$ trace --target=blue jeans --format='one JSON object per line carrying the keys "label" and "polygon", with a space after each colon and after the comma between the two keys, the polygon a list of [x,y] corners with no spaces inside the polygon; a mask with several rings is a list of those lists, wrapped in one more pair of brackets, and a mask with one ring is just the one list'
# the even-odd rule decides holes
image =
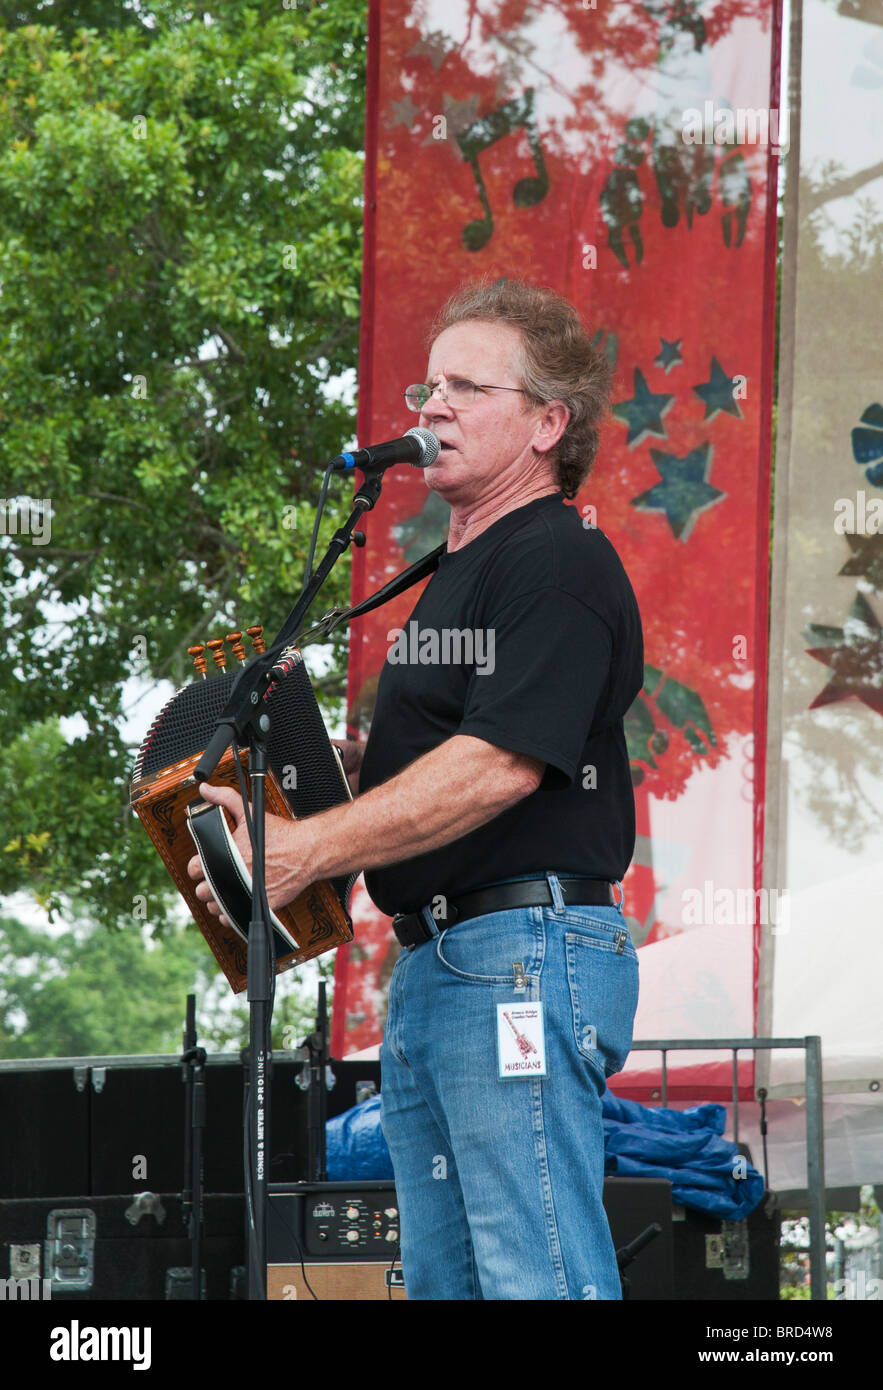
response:
{"label": "blue jeans", "polygon": [[[434,939],[401,951],[390,982],[388,1015],[381,1053],[382,1126],[392,1157],[401,1222],[402,1267],[409,1299],[620,1299],[621,1293],[613,1245],[602,1201],[604,1150],[601,1103],[607,1077],[621,1069],[630,1051],[638,991],[638,960],[619,907],[564,907],[556,874],[548,875],[555,905],[502,911],[465,921],[439,934],[428,908],[422,912]],[[544,1077],[499,1077],[496,1004],[538,1001],[543,1003],[547,1067]],[[515,990],[514,963],[523,963],[524,986]]]}

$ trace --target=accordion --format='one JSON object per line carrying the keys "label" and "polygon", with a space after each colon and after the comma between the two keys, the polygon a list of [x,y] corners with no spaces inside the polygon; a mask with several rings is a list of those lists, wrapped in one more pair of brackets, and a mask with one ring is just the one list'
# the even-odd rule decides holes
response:
{"label": "accordion", "polygon": [[[239,861],[240,899],[250,899],[251,884],[228,830],[225,810],[201,801],[193,772],[227,703],[237,671],[223,672],[180,689],[157,715],[139,750],[130,789],[131,805],[149,834],[234,991],[239,992],[247,985],[247,912],[231,913],[221,898],[232,925],[223,925],[195,895],[195,885],[187,873],[187,864],[198,848],[208,882],[214,887],[230,869],[231,857]],[[271,719],[267,745],[266,812],[290,818],[304,818],[352,799],[339,754],[330,743],[300,651],[291,647],[273,670],[274,679],[264,697],[263,709]],[[277,974],[353,939],[348,904],[356,873],[346,877],[312,884],[298,899],[273,915],[271,936]],[[211,783],[239,788],[233,752],[230,747],[218,764]],[[216,818],[212,836],[197,833],[197,821],[202,816]],[[240,759],[247,773],[248,748],[240,750]],[[198,655],[195,664],[205,676],[206,660]],[[244,647],[234,644],[236,654],[244,658]],[[225,658],[214,653],[219,669]],[[207,645],[217,649],[223,645],[217,640]]]}

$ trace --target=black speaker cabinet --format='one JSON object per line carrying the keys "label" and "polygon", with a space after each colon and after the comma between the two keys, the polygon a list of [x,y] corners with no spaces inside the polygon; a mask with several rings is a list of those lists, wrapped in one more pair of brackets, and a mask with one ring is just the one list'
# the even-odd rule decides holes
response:
{"label": "black speaker cabinet", "polygon": [[673,1224],[675,1281],[674,1298],[680,1301],[712,1300],[717,1301],[778,1301],[780,1283],[779,1262],[780,1218],[774,1197],[769,1193],[744,1222],[725,1222],[687,1208],[677,1207]]}
{"label": "black speaker cabinet", "polygon": [[[162,1192],[181,1190],[184,1167],[185,1094],[180,1063],[174,1057],[112,1057],[0,1063],[0,1200],[113,1195],[142,1188]],[[242,1137],[243,1066],[237,1057],[209,1057],[205,1070],[206,1122],[204,1152],[206,1193],[243,1192]],[[295,1181],[308,1176],[307,1097],[298,1083],[302,1064],[279,1052],[272,1060],[271,1181]],[[358,1083],[380,1084],[379,1062],[330,1062],[334,1085],[326,1094],[329,1119],[355,1105]]]}
{"label": "black speaker cabinet", "polygon": [[[15,1293],[7,1290],[5,1297],[50,1299],[54,1302],[137,1300],[174,1301],[192,1297],[191,1245],[183,1217],[180,1195],[142,1193],[111,1196],[0,1201],[0,1280],[19,1280]],[[206,1197],[200,1258],[203,1299],[226,1300],[243,1296],[244,1252],[244,1198],[240,1195]],[[26,1291],[21,1285],[26,1279],[32,1286]]]}
{"label": "black speaker cabinet", "polygon": [[618,1252],[636,1240],[646,1229],[657,1223],[662,1231],[638,1252],[634,1260],[622,1271],[629,1283],[629,1297],[631,1301],[669,1300],[674,1297],[674,1258],[671,1186],[667,1180],[619,1177],[605,1178],[603,1198],[614,1245]]}

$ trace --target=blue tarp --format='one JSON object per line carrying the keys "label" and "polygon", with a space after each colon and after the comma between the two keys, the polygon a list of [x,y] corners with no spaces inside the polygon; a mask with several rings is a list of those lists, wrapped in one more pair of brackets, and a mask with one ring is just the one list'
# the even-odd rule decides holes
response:
{"label": "blue tarp", "polygon": [[[727,1116],[724,1105],[707,1104],[681,1111],[648,1107],[618,1098],[606,1091],[603,1098],[603,1121],[605,1136],[605,1174],[666,1179],[672,1183],[672,1200],[724,1220],[744,1220],[762,1199],[764,1187],[762,1176],[739,1154],[736,1145],[722,1138]],[[334,1181],[393,1179],[392,1163],[380,1125],[380,1096],[375,1096],[328,1122],[326,1137],[328,1179]]]}
{"label": "blue tarp", "polygon": [[723,1105],[707,1104],[681,1111],[645,1107],[636,1102],[619,1099],[606,1090],[602,1099],[603,1124],[605,1135],[605,1175],[665,1178],[671,1182],[673,1201],[723,1220],[743,1220],[758,1206],[764,1194],[764,1179],[739,1152],[736,1144],[721,1138],[726,1124],[726,1111]]}
{"label": "blue tarp", "polygon": [[329,1181],[392,1180],[394,1175],[388,1148],[380,1126],[380,1096],[374,1096],[326,1123],[326,1166]]}

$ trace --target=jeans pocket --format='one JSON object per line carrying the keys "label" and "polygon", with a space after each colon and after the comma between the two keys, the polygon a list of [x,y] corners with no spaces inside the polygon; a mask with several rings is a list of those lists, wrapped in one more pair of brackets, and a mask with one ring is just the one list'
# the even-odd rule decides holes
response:
{"label": "jeans pocket", "polygon": [[619,950],[615,938],[609,929],[594,931],[589,926],[584,930],[568,930],[565,934],[566,969],[571,1000],[574,1038],[578,1051],[606,1079],[622,1069],[631,1049],[633,1027],[638,998],[639,978],[637,954],[631,942],[626,942]]}
{"label": "jeans pocket", "polygon": [[535,907],[498,912],[470,919],[441,933],[435,945],[438,962],[447,974],[462,981],[481,985],[513,987],[515,962],[520,962],[526,979],[535,982],[541,971],[544,957],[545,939],[541,911]]}

